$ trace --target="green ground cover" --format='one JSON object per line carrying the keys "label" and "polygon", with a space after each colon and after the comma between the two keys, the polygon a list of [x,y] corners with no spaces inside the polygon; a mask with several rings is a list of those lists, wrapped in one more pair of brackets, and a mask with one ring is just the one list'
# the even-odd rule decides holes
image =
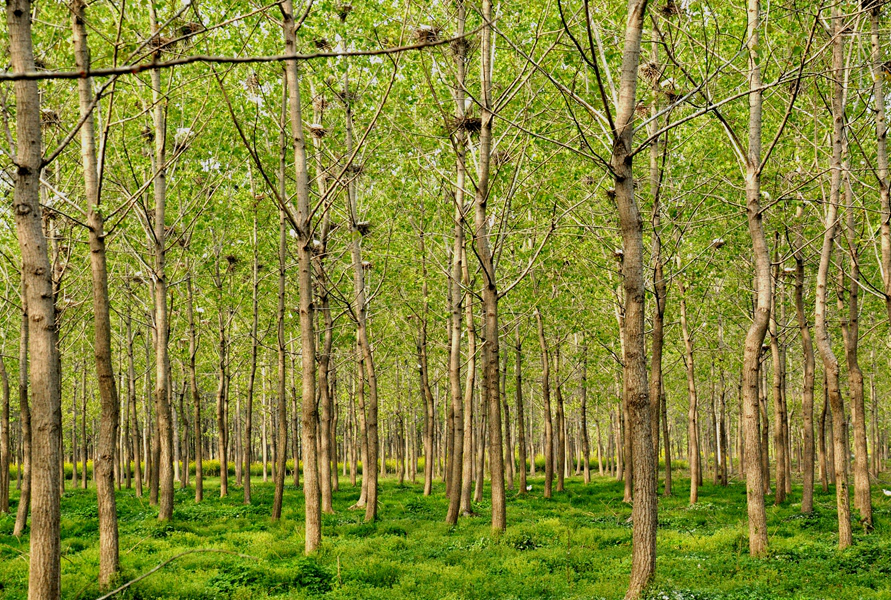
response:
{"label": "green ground cover", "polygon": [[[441,484],[425,499],[420,485],[382,480],[380,522],[363,524],[364,512],[349,511],[359,492],[343,481],[334,501],[336,514],[323,516],[323,549],[313,558],[303,557],[301,491],[287,487],[282,521],[269,522],[273,485],[254,481],[254,504],[243,506],[239,489],[223,500],[217,497],[217,480],[208,481],[205,503],[195,505],[192,490],[178,491],[173,522],[158,524],[155,509],[129,489],[118,492],[121,539],[122,583],[181,553],[201,549],[223,550],[234,553],[194,553],[181,557],[117,596],[130,599],[265,598],[387,599],[430,598],[443,599],[622,598],[630,569],[631,543],[630,506],[621,503],[621,483],[598,477],[588,485],[569,479],[566,492],[543,500],[541,479],[530,479],[534,489],[528,497],[509,496],[507,533],[497,538],[490,535],[488,503],[475,504],[476,516],[462,519],[455,529],[444,524],[446,505]],[[687,480],[677,482],[673,498],[660,497],[657,576],[650,597],[658,600],[701,599],[891,599],[891,499],[882,494],[880,486],[891,487],[887,479],[874,489],[876,530],[869,534],[856,527],[854,547],[840,553],[836,548],[834,492],[816,494],[814,515],[799,515],[800,490],[793,491],[792,501],[781,507],[768,506],[770,555],[757,561],[747,556],[745,493],[741,482],[722,488],[706,484],[695,507],[688,506]],[[98,598],[98,537],[95,498],[93,490],[68,490],[62,500],[63,597],[67,599]],[[0,598],[26,598],[28,540],[11,536],[14,517],[0,515]]]}

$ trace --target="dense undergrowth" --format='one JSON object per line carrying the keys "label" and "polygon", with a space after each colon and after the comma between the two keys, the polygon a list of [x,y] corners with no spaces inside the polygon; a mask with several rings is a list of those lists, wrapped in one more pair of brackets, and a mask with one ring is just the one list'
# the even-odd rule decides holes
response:
{"label": "dense undergrowth", "polygon": [[[630,569],[631,507],[621,502],[621,483],[598,477],[588,485],[570,479],[566,492],[543,500],[541,479],[532,479],[533,490],[528,497],[509,496],[507,533],[497,538],[490,533],[488,503],[473,505],[478,515],[462,519],[455,529],[444,524],[446,505],[441,484],[425,499],[421,485],[383,480],[379,523],[363,524],[364,512],[348,510],[359,494],[343,480],[334,501],[336,514],[323,516],[323,549],[313,558],[303,557],[301,491],[287,487],[283,519],[278,524],[269,521],[273,484],[254,481],[254,504],[243,506],[240,488],[224,499],[217,498],[216,479],[209,482],[204,503],[195,505],[192,490],[178,491],[173,522],[157,523],[155,509],[129,489],[118,492],[121,539],[122,583],[181,553],[201,549],[225,550],[232,553],[189,553],[121,593],[118,598],[224,598],[241,599],[325,597],[375,599],[622,598]],[[891,499],[874,490],[876,530],[868,535],[857,527],[854,547],[840,553],[836,548],[834,491],[816,494],[814,515],[799,515],[800,489],[784,507],[768,506],[770,555],[758,561],[747,556],[745,492],[741,482],[725,488],[705,484],[696,507],[687,506],[687,480],[677,482],[673,498],[660,497],[657,575],[650,596],[657,600],[855,598],[891,599]],[[62,500],[63,598],[72,600],[99,597],[97,516],[94,490],[68,490]],[[26,598],[28,540],[11,536],[14,517],[0,515],[0,598]]]}

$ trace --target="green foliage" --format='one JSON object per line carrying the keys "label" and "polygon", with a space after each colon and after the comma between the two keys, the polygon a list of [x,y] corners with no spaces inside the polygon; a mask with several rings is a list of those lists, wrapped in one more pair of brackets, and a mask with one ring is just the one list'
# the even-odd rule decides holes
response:
{"label": "green foliage", "polygon": [[[540,599],[622,598],[627,584],[631,551],[630,506],[621,503],[622,483],[596,476],[589,486],[569,478],[566,492],[547,500],[541,496],[542,480],[532,478],[533,492],[525,496],[508,495],[508,529],[502,536],[492,537],[486,505],[475,505],[476,515],[460,519],[454,528],[443,523],[447,505],[441,484],[434,485],[433,495],[424,498],[420,484],[396,485],[395,480],[382,479],[380,521],[364,524],[362,512],[348,510],[359,494],[343,480],[334,502],[336,514],[323,517],[323,548],[311,558],[303,555],[303,493],[286,487],[283,520],[273,524],[268,518],[273,496],[272,484],[254,483],[252,505],[244,505],[238,489],[219,499],[216,479],[207,480],[206,501],[195,505],[189,489],[178,495],[173,521],[158,524],[155,509],[126,489],[118,492],[124,582],[187,550],[214,548],[234,554],[198,553],[185,555],[129,589],[123,598],[184,600],[210,598],[255,600],[273,598],[387,599],[442,598],[485,600],[492,598]],[[876,531],[856,534],[854,547],[839,553],[835,539],[834,491],[816,493],[815,514],[800,516],[796,488],[789,504],[767,508],[772,549],[766,559],[748,557],[744,485],[737,482],[726,488],[703,485],[700,505],[689,507],[687,480],[675,478],[675,496],[659,498],[658,568],[649,600],[775,600],[891,598],[891,543],[888,529],[891,506],[880,493],[875,496]],[[63,599],[97,597],[98,539],[94,491],[68,490],[62,500]],[[26,598],[28,537],[12,538],[14,515],[0,515],[0,598]]]}

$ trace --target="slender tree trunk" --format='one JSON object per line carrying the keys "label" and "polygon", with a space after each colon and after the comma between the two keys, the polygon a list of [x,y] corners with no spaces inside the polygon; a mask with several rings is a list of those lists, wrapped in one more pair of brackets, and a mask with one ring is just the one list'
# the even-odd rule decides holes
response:
{"label": "slender tree trunk", "polygon": [[[95,143],[94,124],[91,106],[93,100],[92,77],[78,79],[78,94],[81,120],[81,157],[83,162],[89,241],[93,296],[94,340],[95,363],[101,402],[100,428],[94,470],[97,489],[100,552],[99,589],[108,589],[119,570],[118,531],[115,492],[114,460],[119,418],[119,401],[111,353],[111,330],[104,228],[104,220],[100,210],[100,178]],[[78,69],[88,73],[91,64],[86,27],[86,3],[82,0],[72,0],[71,5],[75,62]]]}
{"label": "slender tree trunk", "polygon": [[[5,359],[0,355],[0,383],[2,383],[2,414],[0,414],[0,513],[9,514],[10,462],[10,390],[8,374],[5,365]],[[76,474],[76,462],[74,472]]]}
{"label": "slender tree trunk", "polygon": [[833,4],[831,33],[832,39],[832,119],[833,123],[832,140],[830,200],[825,217],[825,228],[816,285],[815,324],[815,341],[823,362],[829,406],[832,411],[835,479],[840,550],[852,545],[847,468],[847,438],[845,413],[839,382],[839,364],[831,345],[826,322],[828,274],[836,232],[842,181],[842,153],[844,133],[844,90],[842,18],[839,7]]}
{"label": "slender tree trunk", "polygon": [[201,397],[197,382],[196,360],[198,348],[198,338],[196,329],[194,309],[194,295],[191,274],[187,272],[186,279],[186,309],[189,331],[189,381],[190,393],[194,407],[195,482],[195,502],[203,502],[203,483],[204,479],[203,466],[203,428],[201,406]]}
{"label": "slender tree trunk", "polygon": [[561,369],[561,355],[559,343],[555,350],[555,389],[556,411],[557,441],[555,468],[557,476],[557,491],[561,492],[565,491],[564,487],[566,455],[566,445],[565,414],[562,394]]}
{"label": "slender tree trunk", "polygon": [[[168,350],[169,326],[167,299],[166,256],[167,232],[165,217],[167,188],[166,183],[166,101],[162,94],[161,73],[159,69],[153,69],[150,73],[154,108],[153,113],[155,141],[154,170],[154,198],[155,204],[153,230],[154,263],[153,267],[156,353],[155,401],[160,453],[157,469],[159,474],[159,520],[166,521],[172,518],[174,500],[172,419],[169,397],[169,378],[170,364]],[[150,7],[152,35],[158,35],[160,31],[153,2]],[[154,57],[160,61],[160,49]]]}
{"label": "slender tree trunk", "polygon": [[544,417],[545,472],[544,493],[544,498],[551,498],[554,472],[553,439],[553,427],[551,415],[550,394],[550,364],[549,353],[541,313],[536,306],[534,313],[536,319],[541,353],[542,377],[542,393]]}
{"label": "slender tree trunk", "polygon": [[474,207],[474,247],[483,273],[482,292],[482,305],[485,336],[482,357],[482,371],[486,396],[482,404],[487,412],[489,429],[488,441],[491,487],[492,529],[496,532],[504,531],[506,524],[502,428],[501,419],[498,302],[497,282],[493,257],[490,245],[487,209],[490,192],[490,161],[492,149],[494,117],[492,103],[493,42],[492,37],[492,4],[491,0],[482,0],[481,17],[486,24],[480,33],[481,87],[479,102],[481,110],[481,129],[479,141],[478,166]]}
{"label": "slender tree trunk", "polygon": [[652,438],[651,402],[648,389],[645,338],[645,296],[643,254],[642,223],[634,192],[634,181],[632,164],[634,115],[637,103],[636,92],[644,20],[647,0],[629,0],[628,11],[610,164],[613,174],[616,203],[622,237],[623,262],[622,271],[624,292],[623,365],[623,390],[628,410],[633,461],[630,466],[633,474],[632,545],[632,563],[629,587],[625,597],[629,600],[639,598],[651,581],[655,570],[657,514],[655,453]]}
{"label": "slender tree trunk", "polygon": [[527,493],[526,464],[527,459],[526,446],[527,446],[526,437],[524,409],[522,393],[522,342],[519,324],[516,330],[516,339],[515,343],[516,357],[516,396],[517,418],[518,451],[519,465],[519,494],[524,495]]}
{"label": "slender tree trunk", "polygon": [[763,217],[760,202],[762,115],[762,83],[759,59],[758,33],[760,24],[760,0],[747,0],[747,30],[749,102],[748,137],[748,150],[745,162],[746,173],[745,180],[746,209],[748,229],[752,244],[755,267],[755,279],[756,299],[753,320],[748,329],[744,345],[742,399],[744,414],[745,461],[750,555],[763,556],[767,551],[767,534],[761,457],[762,451],[759,430],[759,399],[760,361],[762,345],[769,324],[772,292],[770,277],[770,259],[763,227]]}
{"label": "slender tree trunk", "polygon": [[[477,345],[476,329],[474,323],[472,299],[468,296],[465,303],[465,323],[467,334],[467,358],[463,396],[463,414],[464,420],[463,427],[464,437],[463,441],[460,510],[462,515],[469,515],[473,514],[471,503],[474,480],[480,478],[475,473],[475,460],[474,443],[481,434],[481,428],[474,429],[473,425],[475,416],[474,403],[474,393],[477,367],[476,363]],[[465,247],[462,245],[460,252],[460,265],[462,269],[463,284],[466,289],[472,289],[473,285],[470,280]],[[455,293],[463,293],[460,286],[456,286]]]}
{"label": "slender tree trunk", "polygon": [[252,310],[251,333],[251,353],[248,377],[247,399],[242,450],[243,468],[243,504],[251,504],[251,466],[253,461],[252,450],[253,418],[253,410],[257,364],[258,344],[259,294],[259,256],[257,222],[257,208],[255,204],[253,217],[252,240],[253,257],[252,264]]}
{"label": "slender tree trunk", "polygon": [[[417,345],[419,382],[425,409],[424,434],[424,452],[425,460],[424,495],[429,496],[432,490],[434,456],[433,455],[433,441],[435,425],[434,399],[429,383],[427,337],[427,330],[429,310],[426,255],[424,223],[420,224],[419,238],[421,261],[422,311],[419,317],[420,322]],[[450,475],[454,477],[454,467]],[[452,440],[456,437],[453,431]],[[455,460],[453,455],[450,460]]]}
{"label": "slender tree trunk", "polygon": [[[278,521],[281,517],[284,489],[287,448],[287,373],[286,368],[285,309],[287,275],[286,271],[288,250],[287,245],[286,212],[283,204],[280,210],[278,258],[277,350],[278,398],[275,422],[276,428],[274,451],[275,464],[274,469],[274,498],[271,515],[272,521]],[[287,114],[287,81],[283,86],[283,96],[280,121],[281,126],[278,182],[279,186],[279,196],[282,201],[287,197],[286,180],[287,156],[286,118]],[[295,471],[299,465],[294,464]]]}
{"label": "slender tree trunk", "polygon": [[[309,554],[317,550],[321,542],[321,510],[317,447],[317,429],[318,413],[315,394],[316,378],[315,349],[315,335],[313,317],[312,244],[311,212],[305,143],[301,113],[300,82],[296,59],[285,62],[287,77],[289,113],[297,184],[295,226],[297,237],[299,307],[301,347],[302,421],[305,513],[305,552]],[[296,55],[296,33],[294,27],[293,0],[285,0],[282,6],[286,54]]]}
{"label": "slender tree trunk", "polygon": [[590,483],[590,446],[588,429],[587,404],[587,344],[583,343],[581,350],[580,381],[579,384],[580,406],[580,425],[584,483],[586,484]]}
{"label": "slender tree trunk", "polygon": [[803,367],[802,402],[803,442],[803,490],[801,512],[807,514],[813,513],[814,468],[814,443],[813,410],[815,374],[815,360],[809,322],[804,307],[805,266],[804,249],[804,239],[801,222],[804,216],[804,208],[801,204],[796,211],[795,242],[794,256],[796,264],[795,271],[795,289],[794,293],[797,319],[802,341]]}
{"label": "slender tree trunk", "polygon": [[[377,468],[379,457],[378,422],[378,392],[377,375],[367,329],[367,297],[364,271],[372,266],[363,260],[361,244],[362,234],[359,223],[355,177],[352,176],[347,186],[348,213],[351,236],[350,247],[352,261],[354,290],[353,313],[357,328],[357,337],[368,382],[368,404],[365,419],[368,450],[368,463],[363,463],[363,484],[367,478],[365,503],[366,511],[365,519],[368,523],[377,519],[378,470]],[[346,145],[347,155],[351,156],[354,152],[352,111],[348,72],[344,72],[342,97],[344,102],[346,117]]]}
{"label": "slender tree trunk", "polygon": [[[22,318],[20,332],[19,357],[19,380],[18,384],[19,398],[20,441],[22,448],[22,461],[18,471],[21,478],[19,501],[13,533],[17,537],[21,537],[26,527],[31,505],[32,475],[32,422],[29,401],[29,318],[26,295],[23,290],[22,299]],[[84,453],[84,482],[86,482],[86,453]]]}
{"label": "slender tree trunk", "polygon": [[218,335],[218,382],[216,396],[217,446],[219,465],[220,487],[220,498],[228,496],[228,459],[229,437],[227,383],[227,348],[228,344],[226,332],[227,328],[227,311],[223,305],[223,295],[224,291],[223,276],[219,272],[219,266],[217,263],[216,270],[217,291],[220,297],[220,304],[217,317]]}
{"label": "slender tree trunk", "polygon": [[[53,289],[53,274],[47,251],[47,243],[42,226],[42,211],[40,205],[40,177],[43,165],[39,91],[36,81],[19,81],[14,84],[16,111],[16,149],[13,206],[17,236],[22,260],[23,305],[27,307],[27,318],[34,325],[30,332],[31,380],[33,384],[34,411],[31,415],[31,430],[37,433],[30,442],[31,477],[30,481],[32,522],[30,540],[29,598],[54,600],[60,596],[60,525],[59,458],[61,435],[61,388],[59,379],[56,316]],[[31,72],[35,70],[31,34],[31,2],[27,0],[9,0],[6,5],[6,19],[12,72]],[[27,363],[22,361],[21,371],[28,372],[24,367]]]}
{"label": "slender tree trunk", "polygon": [[785,384],[785,349],[781,346],[779,338],[779,290],[781,271],[781,266],[779,258],[779,233],[777,232],[775,240],[774,281],[775,290],[773,296],[772,317],[769,324],[770,345],[773,371],[773,393],[775,420],[774,442],[776,458],[776,481],[775,504],[782,504],[786,498],[786,487],[787,479],[790,475],[786,469],[786,446],[784,425],[786,417],[783,400]]}
{"label": "slender tree trunk", "polygon": [[871,530],[873,525],[866,422],[865,417],[864,380],[858,357],[860,311],[859,300],[860,277],[858,235],[853,203],[853,195],[846,172],[844,178],[846,205],[846,225],[845,229],[848,255],[848,268],[839,274],[839,312],[844,316],[844,307],[843,297],[847,283],[847,318],[842,317],[841,327],[848,373],[848,386],[851,402],[851,419],[853,427],[854,455],[853,473],[854,477],[854,507],[860,512],[860,519],[867,530]]}
{"label": "slender tree trunk", "polygon": [[695,377],[693,342],[689,331],[686,307],[686,284],[681,280],[680,287],[680,315],[682,335],[685,349],[684,358],[685,363],[689,404],[688,413],[688,461],[690,472],[690,504],[695,504],[698,500],[698,489],[701,484],[700,448],[698,414],[698,401]]}

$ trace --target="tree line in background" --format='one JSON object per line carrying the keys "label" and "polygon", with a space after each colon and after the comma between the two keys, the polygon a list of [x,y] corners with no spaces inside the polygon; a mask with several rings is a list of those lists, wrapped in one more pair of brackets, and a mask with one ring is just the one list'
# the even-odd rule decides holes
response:
{"label": "tree line in background", "polygon": [[814,485],[836,486],[839,548],[852,545],[854,524],[872,530],[871,480],[888,462],[887,354],[891,301],[891,225],[884,83],[891,78],[882,1],[713,5],[692,0],[470,2],[401,3],[158,1],[148,4],[8,1],[3,41],[10,57],[0,79],[5,210],[1,267],[5,291],[0,323],[0,511],[10,511],[10,487],[20,490],[15,535],[30,529],[30,598],[60,597],[59,501],[67,486],[96,485],[100,539],[100,586],[111,587],[119,570],[115,489],[147,494],[161,521],[175,518],[174,489],[192,487],[200,503],[205,477],[219,477],[221,496],[239,490],[250,504],[252,478],[275,481],[272,519],[280,519],[285,484],[303,485],[306,553],[321,545],[321,516],[344,481],[362,488],[356,508],[377,519],[379,477],[446,483],[448,524],[472,513],[488,479],[493,533],[507,528],[506,494],[525,494],[542,469],[544,497],[562,492],[566,477],[612,476],[625,482],[624,501],[633,503],[633,553],[628,598],[641,597],[656,569],[657,493],[672,494],[672,477],[689,471],[693,504],[705,476],[724,486],[732,476],[746,480],[750,553],[762,557],[768,546],[765,501],[789,502],[793,477],[803,478],[802,513],[812,512]]}

